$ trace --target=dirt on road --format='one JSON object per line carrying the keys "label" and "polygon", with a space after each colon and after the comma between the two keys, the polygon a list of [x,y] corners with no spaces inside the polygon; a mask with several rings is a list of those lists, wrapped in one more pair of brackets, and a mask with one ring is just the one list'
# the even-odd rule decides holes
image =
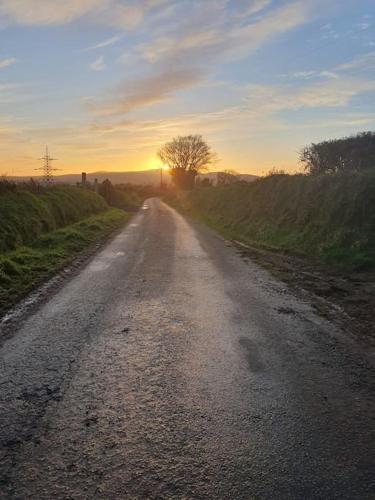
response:
{"label": "dirt on road", "polygon": [[250,259],[268,269],[272,274],[286,283],[315,307],[318,313],[333,321],[350,334],[356,335],[359,340],[371,346],[375,346],[375,323],[374,319],[375,307],[375,275],[374,271],[360,272],[348,272],[337,270],[300,258],[287,254],[273,252],[249,246],[237,241],[232,242],[239,251],[245,261]]}

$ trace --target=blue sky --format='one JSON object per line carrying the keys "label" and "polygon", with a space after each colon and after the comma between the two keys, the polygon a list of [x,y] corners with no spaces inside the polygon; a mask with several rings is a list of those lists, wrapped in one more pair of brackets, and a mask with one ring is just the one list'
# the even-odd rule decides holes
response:
{"label": "blue sky", "polygon": [[298,151],[307,143],[373,129],[375,124],[375,0],[138,0],[0,0],[1,45],[0,50],[0,173],[32,175],[44,145],[48,143],[62,171],[133,170],[159,167],[156,155],[158,147],[175,135],[201,133],[212,145],[220,159],[214,169],[231,168],[241,172],[262,173],[274,167],[294,171],[298,168]]}

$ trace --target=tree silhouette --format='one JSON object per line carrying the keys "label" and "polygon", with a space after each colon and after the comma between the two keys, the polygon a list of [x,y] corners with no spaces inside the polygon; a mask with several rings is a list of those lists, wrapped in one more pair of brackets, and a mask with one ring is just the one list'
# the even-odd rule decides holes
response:
{"label": "tree silhouette", "polygon": [[207,169],[208,165],[212,163],[215,156],[211,148],[200,135],[190,135],[188,136],[180,136],[173,139],[167,143],[159,150],[158,155],[162,162],[170,167],[173,180],[176,186],[182,189],[192,189],[194,186],[195,177],[201,172]]}
{"label": "tree silhouette", "polygon": [[306,172],[311,175],[324,174],[333,174],[349,172],[356,172],[372,170],[375,168],[375,132],[364,132],[357,135],[335,140],[325,141],[316,144],[314,143],[304,148],[300,154],[300,160],[303,164]]}

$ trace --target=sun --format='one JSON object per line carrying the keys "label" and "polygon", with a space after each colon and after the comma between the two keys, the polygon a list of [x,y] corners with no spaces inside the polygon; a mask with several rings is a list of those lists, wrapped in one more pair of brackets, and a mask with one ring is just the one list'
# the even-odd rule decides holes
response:
{"label": "sun", "polygon": [[154,170],[163,168],[164,170],[164,166],[160,159],[155,156],[154,156],[150,158],[149,159],[147,162],[147,169],[150,170]]}

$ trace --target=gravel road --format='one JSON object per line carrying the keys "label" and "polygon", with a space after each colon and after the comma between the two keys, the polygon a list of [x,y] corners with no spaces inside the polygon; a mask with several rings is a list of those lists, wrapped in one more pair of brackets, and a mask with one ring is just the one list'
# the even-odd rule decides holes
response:
{"label": "gravel road", "polygon": [[317,314],[311,306],[292,294],[285,285],[252,262],[244,262],[236,249],[209,230],[193,224],[157,199],[150,199],[125,229],[46,301],[13,328],[12,335],[2,338],[0,360],[0,497],[22,499],[269,499],[375,499],[375,397],[374,354],[362,347],[349,332],[344,332]]}

